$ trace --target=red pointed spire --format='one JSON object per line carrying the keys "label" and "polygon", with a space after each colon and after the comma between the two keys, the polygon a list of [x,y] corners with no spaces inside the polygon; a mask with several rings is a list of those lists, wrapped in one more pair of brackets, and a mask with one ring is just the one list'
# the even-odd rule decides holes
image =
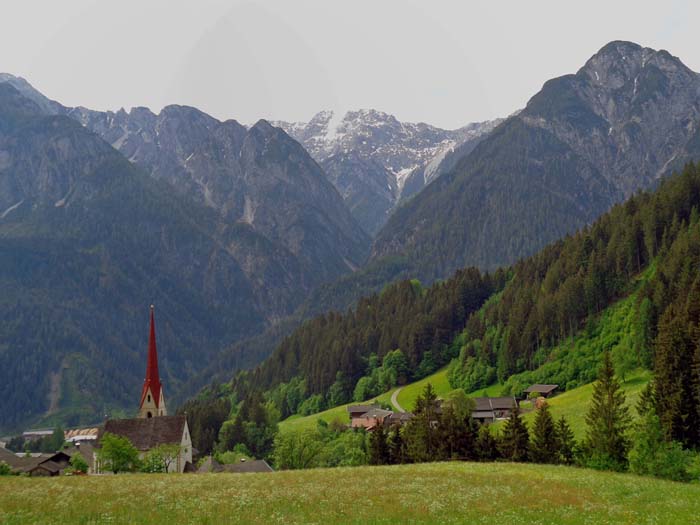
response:
{"label": "red pointed spire", "polygon": [[150,317],[150,329],[148,355],[145,380],[144,381],[140,405],[142,407],[149,388],[154,398],[155,406],[158,408],[160,404],[161,390],[161,385],[158,368],[158,360],[156,343],[154,313],[154,306],[151,304]]}

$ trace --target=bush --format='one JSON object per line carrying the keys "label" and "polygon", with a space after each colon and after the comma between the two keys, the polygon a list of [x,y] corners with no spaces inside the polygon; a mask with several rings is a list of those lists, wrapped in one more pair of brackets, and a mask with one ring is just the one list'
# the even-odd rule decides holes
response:
{"label": "bush", "polygon": [[243,459],[248,460],[253,459],[251,453],[243,443],[239,443],[234,446],[233,450],[217,453],[215,457],[218,462],[222,464],[235,464],[239,463]]}
{"label": "bush", "polygon": [[115,474],[121,472],[125,472],[137,470],[140,465],[138,451],[128,439],[124,437],[109,433],[105,433],[101,441],[101,448],[99,452],[99,458],[103,465],[105,470],[111,471]]}
{"label": "bush", "polygon": [[87,473],[89,466],[85,459],[81,453],[77,453],[70,458],[70,463],[72,471],[76,473]]}
{"label": "bush", "polygon": [[647,413],[643,415],[636,427],[634,444],[629,456],[630,471],[643,475],[648,475],[678,481],[688,481],[692,478],[690,471],[692,458],[690,452],[683,449],[680,443],[673,441],[669,442],[665,440],[660,421],[653,408],[650,408]]}
{"label": "bush", "polygon": [[320,394],[316,394],[308,398],[301,403],[298,409],[298,413],[303,416],[314,414],[320,412],[325,409],[324,400]]}
{"label": "bush", "polygon": [[0,461],[0,476],[4,476],[12,474],[11,468],[10,467],[6,462],[2,461]]}
{"label": "bush", "polygon": [[364,376],[359,379],[354,390],[353,396],[353,400],[359,402],[363,401],[379,394],[380,390],[375,373],[371,376]]}

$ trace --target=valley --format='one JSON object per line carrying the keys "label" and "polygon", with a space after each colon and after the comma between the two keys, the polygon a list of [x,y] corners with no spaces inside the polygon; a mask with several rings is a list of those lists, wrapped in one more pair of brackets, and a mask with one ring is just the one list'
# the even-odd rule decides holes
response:
{"label": "valley", "polygon": [[[698,59],[628,41],[607,39],[583,50],[538,48],[534,33],[517,40],[517,65],[491,43],[458,44],[483,24],[469,13],[439,49],[426,37],[433,21],[452,24],[443,14],[422,12],[420,25],[397,32],[398,11],[373,30],[372,19],[330,36],[327,24],[306,25],[301,4],[276,21],[252,2],[222,15],[186,54],[153,39],[153,53],[182,57],[184,75],[148,53],[130,56],[115,86],[100,84],[99,96],[121,85],[122,101],[134,101],[133,87],[160,84],[136,66],[149,56],[147,71],[168,71],[170,86],[143,93],[143,105],[111,106],[65,97],[60,83],[0,72],[0,523],[695,523],[700,507],[700,76],[692,67]],[[143,20],[155,35],[174,29],[144,8]],[[206,14],[203,8],[177,30],[183,42]],[[479,78],[487,55],[504,61],[492,78]],[[493,101],[518,87],[520,103],[508,110]],[[314,62],[332,49],[341,67],[331,79],[331,62]],[[432,125],[421,118],[446,101],[451,104]],[[398,80],[382,75],[403,59],[408,65]],[[78,74],[74,67],[58,74],[63,83]],[[70,22],[77,39],[90,32]],[[248,23],[258,30],[244,42]],[[217,75],[202,73],[217,62]]]}

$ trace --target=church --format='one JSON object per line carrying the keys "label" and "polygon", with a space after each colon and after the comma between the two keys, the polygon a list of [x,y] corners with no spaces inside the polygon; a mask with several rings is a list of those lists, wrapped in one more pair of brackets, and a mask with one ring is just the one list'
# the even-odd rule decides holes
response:
{"label": "church", "polygon": [[[104,433],[110,433],[127,438],[137,449],[142,458],[152,449],[160,445],[168,445],[179,444],[179,455],[168,464],[168,472],[183,472],[192,467],[192,443],[187,421],[185,416],[168,416],[162,383],[159,376],[154,307],[150,307],[150,321],[149,338],[145,378],[141,392],[137,417],[129,419],[115,419],[107,420],[98,437],[98,445]],[[101,473],[101,468],[95,456],[95,473]]]}

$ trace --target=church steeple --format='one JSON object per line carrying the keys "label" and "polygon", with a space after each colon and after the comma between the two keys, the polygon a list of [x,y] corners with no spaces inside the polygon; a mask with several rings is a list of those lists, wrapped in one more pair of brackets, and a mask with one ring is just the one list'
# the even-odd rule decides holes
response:
{"label": "church steeple", "polygon": [[156,342],[154,314],[154,306],[151,304],[150,315],[150,327],[149,342],[146,372],[141,397],[139,409],[139,418],[145,418],[167,415],[162,386],[159,375],[158,366],[158,360]]}

